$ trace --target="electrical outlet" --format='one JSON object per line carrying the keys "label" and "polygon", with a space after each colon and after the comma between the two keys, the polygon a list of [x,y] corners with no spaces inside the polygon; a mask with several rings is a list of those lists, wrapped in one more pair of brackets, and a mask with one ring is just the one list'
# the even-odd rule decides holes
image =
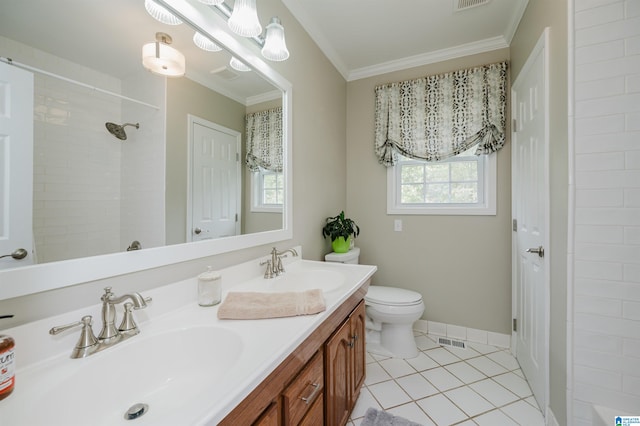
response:
{"label": "electrical outlet", "polygon": [[394,222],[394,231],[398,232],[402,231],[402,220],[398,219],[395,219]]}

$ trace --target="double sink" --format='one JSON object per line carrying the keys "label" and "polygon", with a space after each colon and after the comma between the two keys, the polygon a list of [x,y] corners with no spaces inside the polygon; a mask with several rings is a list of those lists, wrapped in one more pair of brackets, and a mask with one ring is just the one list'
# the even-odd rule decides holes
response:
{"label": "double sink", "polygon": [[[217,307],[205,308],[197,306],[195,278],[145,292],[154,299],[139,322],[141,333],[111,348],[82,359],[69,359],[72,345],[63,353],[28,358],[35,360],[28,365],[18,365],[15,393],[0,403],[0,425],[75,425],[161,425],[216,424],[247,395],[332,312],[371,277],[376,268],[372,266],[333,264],[296,259],[288,264],[286,273],[270,280],[258,276],[234,281],[233,270],[223,276],[223,298],[230,291],[284,292],[323,289],[327,311],[315,315],[259,320],[218,321],[216,314]],[[39,330],[65,319],[55,317],[7,330],[17,341],[16,357],[19,363],[21,341],[28,340],[26,347],[30,350],[40,350],[36,339],[48,339],[52,337],[40,335]],[[180,300],[185,303],[170,306],[162,300]],[[72,342],[78,331],[72,332],[65,342]]]}

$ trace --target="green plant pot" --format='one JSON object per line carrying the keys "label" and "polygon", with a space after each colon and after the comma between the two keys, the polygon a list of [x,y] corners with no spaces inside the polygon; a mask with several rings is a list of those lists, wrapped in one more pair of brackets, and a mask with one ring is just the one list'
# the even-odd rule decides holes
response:
{"label": "green plant pot", "polygon": [[338,238],[332,241],[332,248],[335,253],[347,253],[349,250],[351,237],[348,237],[345,241],[344,237],[338,237]]}

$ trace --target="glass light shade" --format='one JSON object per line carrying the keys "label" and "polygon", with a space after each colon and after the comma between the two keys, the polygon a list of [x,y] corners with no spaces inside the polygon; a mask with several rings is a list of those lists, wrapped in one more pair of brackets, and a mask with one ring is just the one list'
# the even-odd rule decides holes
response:
{"label": "glass light shade", "polygon": [[246,72],[251,71],[251,68],[246,65],[235,57],[232,57],[230,61],[230,66],[234,69],[241,72]]}
{"label": "glass light shade", "polygon": [[206,51],[213,52],[221,51],[222,48],[200,33],[196,32],[193,37],[193,41],[195,45],[201,49]]}
{"label": "glass light shade", "polygon": [[224,0],[199,0],[201,3],[209,5],[218,5],[224,2]]}
{"label": "glass light shade", "polygon": [[260,35],[262,31],[261,25],[258,19],[256,7],[256,0],[236,0],[234,4],[233,11],[228,21],[229,28],[235,33],[241,36],[248,37],[254,37]]}
{"label": "glass light shade", "polygon": [[158,41],[143,45],[142,52],[142,58],[143,66],[150,71],[157,74],[170,77],[179,77],[184,75],[186,67],[185,58],[182,53],[168,45]]}
{"label": "glass light shade", "polygon": [[284,28],[277,17],[273,17],[270,22],[266,27],[266,36],[264,45],[261,51],[263,56],[268,60],[277,61],[283,61],[289,58],[289,52],[286,46],[284,31]]}
{"label": "glass light shade", "polygon": [[145,0],[145,8],[150,15],[155,19],[162,23],[170,25],[178,25],[183,22],[164,7],[152,0]]}

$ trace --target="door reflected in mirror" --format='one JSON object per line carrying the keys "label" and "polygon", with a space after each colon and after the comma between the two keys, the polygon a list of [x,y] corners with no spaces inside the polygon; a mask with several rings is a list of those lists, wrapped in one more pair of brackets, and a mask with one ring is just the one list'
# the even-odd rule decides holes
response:
{"label": "door reflected in mirror", "polygon": [[[32,199],[32,263],[44,263],[126,251],[132,241],[139,241],[143,249],[212,238],[258,233],[284,229],[283,170],[250,170],[246,163],[246,115],[282,107],[283,92],[256,72],[241,73],[229,67],[230,52],[206,52],[192,43],[195,31],[186,24],[171,27],[159,23],[146,13],[143,1],[113,0],[108,2],[27,0],[5,3],[0,18],[0,58],[10,58],[24,73],[33,74],[33,115],[28,121],[33,125],[33,193],[20,195]],[[154,41],[156,32],[170,33],[173,47],[186,56],[186,76],[169,78],[150,73],[142,67],[142,45]],[[0,259],[0,269],[24,265]]]}

